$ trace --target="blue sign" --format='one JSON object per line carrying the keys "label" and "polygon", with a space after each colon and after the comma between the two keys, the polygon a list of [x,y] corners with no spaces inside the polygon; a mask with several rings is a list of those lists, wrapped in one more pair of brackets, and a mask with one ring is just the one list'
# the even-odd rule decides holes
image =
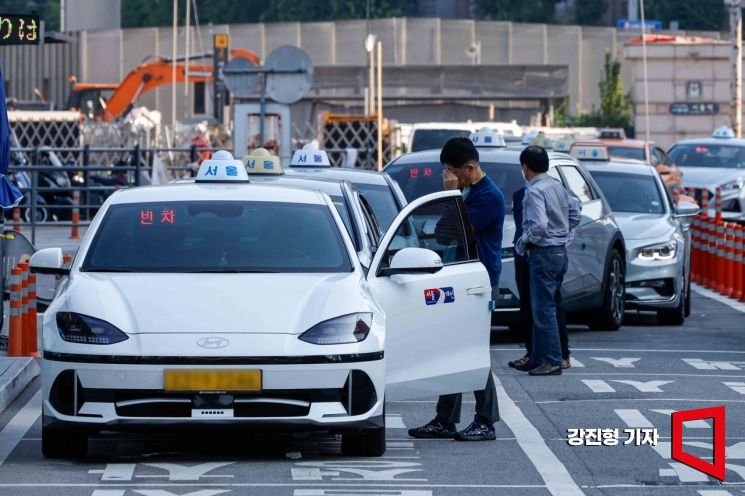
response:
{"label": "blue sign", "polygon": [[[641,30],[642,24],[640,20],[631,20],[621,19],[617,21],[617,29],[634,30]],[[662,30],[662,22],[657,20],[645,20],[645,27],[646,31]]]}

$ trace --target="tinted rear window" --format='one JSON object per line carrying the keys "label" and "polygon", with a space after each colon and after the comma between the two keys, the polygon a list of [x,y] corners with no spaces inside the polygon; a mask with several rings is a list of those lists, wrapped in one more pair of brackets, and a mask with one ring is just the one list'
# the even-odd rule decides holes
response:
{"label": "tinted rear window", "polygon": [[619,146],[608,146],[608,152],[612,158],[622,158],[638,160],[643,161],[645,160],[644,152],[644,148],[638,148]]}
{"label": "tinted rear window", "polygon": [[413,134],[411,148],[412,152],[435,149],[441,149],[448,140],[453,137],[468,137],[471,133],[467,130],[445,129],[416,129]]}
{"label": "tinted rear window", "polygon": [[[401,164],[395,163],[385,168],[386,172],[398,182],[408,202],[425,195],[443,190],[442,176],[444,167],[438,163],[416,164]],[[507,209],[507,213],[511,213],[511,201],[513,193],[526,185],[520,167],[516,164],[494,163],[481,162],[481,167],[500,189],[504,196]]]}

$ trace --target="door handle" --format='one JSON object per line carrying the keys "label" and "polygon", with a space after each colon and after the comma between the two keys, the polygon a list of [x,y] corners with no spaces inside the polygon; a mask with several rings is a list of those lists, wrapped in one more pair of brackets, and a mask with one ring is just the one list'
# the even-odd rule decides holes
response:
{"label": "door handle", "polygon": [[488,293],[492,292],[491,291],[491,287],[487,286],[479,286],[481,287],[467,288],[467,294],[470,295],[478,295]]}

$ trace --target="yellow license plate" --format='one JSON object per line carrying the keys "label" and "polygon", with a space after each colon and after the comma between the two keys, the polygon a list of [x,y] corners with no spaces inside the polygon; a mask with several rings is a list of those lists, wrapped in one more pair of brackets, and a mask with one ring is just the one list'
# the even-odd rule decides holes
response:
{"label": "yellow license plate", "polygon": [[164,390],[169,391],[189,392],[202,391],[249,392],[260,392],[262,387],[262,370],[165,370],[164,375]]}

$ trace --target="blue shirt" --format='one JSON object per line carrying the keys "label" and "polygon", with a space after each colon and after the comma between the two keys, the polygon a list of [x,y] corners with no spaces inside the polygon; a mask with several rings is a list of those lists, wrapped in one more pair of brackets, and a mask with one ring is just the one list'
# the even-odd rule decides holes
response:
{"label": "blue shirt", "polygon": [[522,234],[515,246],[515,250],[519,255],[523,255],[528,244],[539,246],[564,246],[570,243],[573,237],[573,232],[581,220],[580,204],[576,198],[569,194],[560,182],[547,174],[542,172],[527,183],[523,205]]}
{"label": "blue shirt", "polygon": [[505,212],[504,196],[499,188],[488,176],[484,176],[481,180],[470,186],[464,200],[472,226],[479,254],[479,259],[488,271],[491,285],[497,288],[501,272],[501,253]]}

